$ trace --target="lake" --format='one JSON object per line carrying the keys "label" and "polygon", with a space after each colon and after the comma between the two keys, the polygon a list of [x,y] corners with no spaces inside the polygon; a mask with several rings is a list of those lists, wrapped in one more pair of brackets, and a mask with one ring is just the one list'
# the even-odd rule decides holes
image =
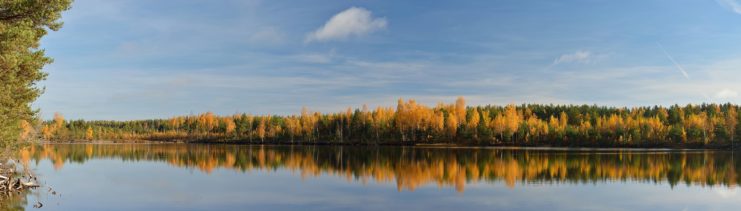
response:
{"label": "lake", "polygon": [[[17,206],[30,210],[37,201],[44,203],[43,210],[349,210],[638,210],[733,210],[741,206],[741,194],[736,186],[740,181],[741,155],[726,151],[691,150],[685,151],[655,150],[590,150],[479,148],[313,146],[268,146],[173,144],[48,144],[29,148],[20,153],[21,161],[28,164],[46,185]],[[48,192],[50,186],[56,194]]]}

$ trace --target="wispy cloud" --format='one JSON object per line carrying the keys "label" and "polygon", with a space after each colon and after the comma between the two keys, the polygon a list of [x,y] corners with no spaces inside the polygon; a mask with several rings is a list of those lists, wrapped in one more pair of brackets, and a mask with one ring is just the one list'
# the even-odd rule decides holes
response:
{"label": "wispy cloud", "polygon": [[729,9],[738,14],[741,14],[741,1],[735,0],[717,0],[717,1],[720,5]]}
{"label": "wispy cloud", "polygon": [[726,199],[734,198],[738,196],[738,192],[737,189],[725,188],[715,188],[715,191],[721,198]]}
{"label": "wispy cloud", "polygon": [[328,53],[308,53],[291,56],[294,59],[300,62],[318,64],[327,64],[332,63],[337,55],[335,49],[331,49]]}
{"label": "wispy cloud", "polygon": [[552,65],[557,65],[563,63],[587,63],[591,62],[594,56],[592,52],[584,50],[580,50],[576,52],[568,54],[564,54],[559,57],[555,59]]}
{"label": "wispy cloud", "polygon": [[352,36],[362,36],[378,30],[385,29],[387,25],[387,20],[381,16],[381,18],[373,17],[371,12],[363,8],[356,7],[352,7],[335,15],[321,27],[307,36],[305,40],[306,43],[317,41],[318,42],[341,39],[345,39]]}
{"label": "wispy cloud", "polygon": [[248,40],[250,43],[255,44],[279,44],[283,42],[285,38],[285,34],[281,31],[278,29],[274,27],[267,27],[262,29],[261,29],[249,35]]}
{"label": "wispy cloud", "polygon": [[666,50],[662,44],[657,42],[662,51],[665,55],[676,67],[683,75],[686,79],[690,79],[690,78],[687,72],[684,67],[677,62]]}
{"label": "wispy cloud", "polygon": [[738,92],[735,91],[730,89],[723,89],[715,94],[714,97],[718,99],[729,99],[738,97]]}

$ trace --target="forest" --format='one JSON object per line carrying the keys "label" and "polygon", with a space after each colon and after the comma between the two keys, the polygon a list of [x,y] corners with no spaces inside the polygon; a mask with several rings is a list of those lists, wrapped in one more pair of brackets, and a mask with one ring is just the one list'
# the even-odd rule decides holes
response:
{"label": "forest", "polygon": [[403,145],[432,144],[517,146],[652,147],[733,147],[739,128],[738,105],[728,104],[675,105],[668,107],[657,106],[628,108],[591,105],[543,105],[539,104],[467,106],[464,97],[459,97],[453,104],[439,103],[433,107],[418,103],[414,100],[399,99],[396,107],[379,107],[372,109],[364,106],[335,113],[322,113],[303,108],[300,114],[287,116],[239,114],[221,116],[208,112],[196,115],[178,116],[167,119],[120,121],[105,121],[65,120],[62,114],[56,113],[53,120],[45,121],[34,127],[30,124],[24,126],[23,136],[39,136],[48,141],[123,140],[144,140],[219,143],[282,144]]}

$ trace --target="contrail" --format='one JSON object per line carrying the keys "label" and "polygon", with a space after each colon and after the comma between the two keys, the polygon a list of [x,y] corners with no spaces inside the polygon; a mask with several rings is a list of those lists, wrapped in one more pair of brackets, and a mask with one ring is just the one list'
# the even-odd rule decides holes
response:
{"label": "contrail", "polygon": [[663,52],[667,57],[678,69],[683,75],[686,79],[690,79],[688,74],[684,68],[668,53],[661,43],[657,42],[657,43]]}
{"label": "contrail", "polygon": [[[679,64],[668,52],[660,42],[656,42],[666,56],[675,66],[683,75],[686,79],[690,80],[690,78],[687,72],[684,68],[684,67]],[[701,92],[704,98],[709,99],[711,99],[711,97],[707,94],[703,92]]]}

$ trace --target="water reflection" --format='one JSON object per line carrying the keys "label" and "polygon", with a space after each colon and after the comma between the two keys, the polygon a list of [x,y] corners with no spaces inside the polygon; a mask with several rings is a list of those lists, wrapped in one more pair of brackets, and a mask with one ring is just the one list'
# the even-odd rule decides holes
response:
{"label": "water reflection", "polygon": [[518,185],[566,183],[600,183],[610,181],[627,181],[653,183],[667,183],[674,187],[678,184],[735,187],[739,181],[736,158],[731,152],[699,151],[581,151],[457,148],[377,147],[277,146],[194,145],[190,144],[52,144],[28,148],[20,153],[23,162],[38,162],[47,159],[52,161],[55,169],[62,169],[66,163],[83,163],[92,159],[110,158],[128,161],[157,161],[166,162],[173,166],[196,169],[209,173],[217,168],[232,169],[242,172],[286,169],[300,175],[302,179],[328,174],[345,177],[348,181],[394,183],[399,191],[407,190],[412,191],[424,185],[435,184],[441,187],[454,187],[458,192],[463,192],[467,183],[503,181],[511,189]]}
{"label": "water reflection", "polygon": [[26,195],[28,194],[28,191],[22,191],[24,192],[20,192],[9,194],[0,194],[0,210],[24,210],[24,207],[26,207],[28,203]]}

